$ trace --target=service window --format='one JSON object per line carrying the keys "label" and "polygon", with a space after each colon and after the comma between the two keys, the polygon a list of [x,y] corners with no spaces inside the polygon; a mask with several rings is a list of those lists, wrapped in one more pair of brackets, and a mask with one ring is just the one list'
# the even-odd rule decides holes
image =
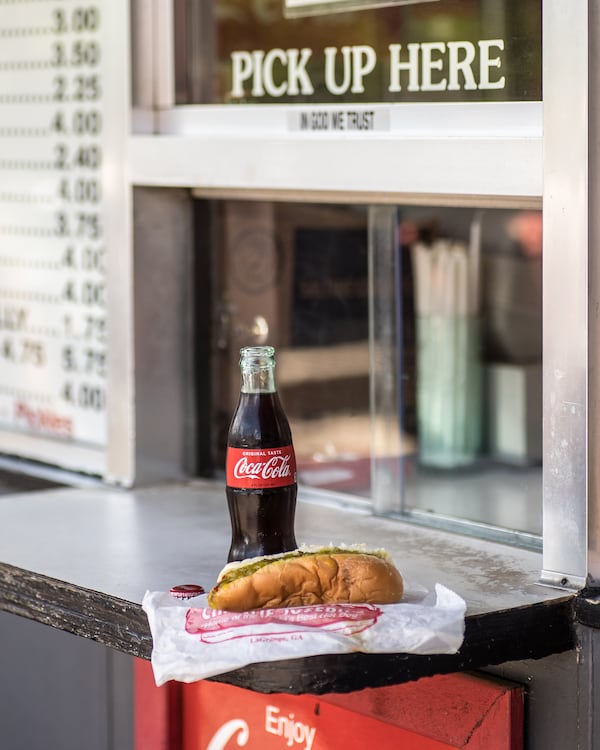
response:
{"label": "service window", "polygon": [[[267,341],[278,348],[278,383],[294,434],[302,491],[417,522],[440,525],[540,549],[542,530],[542,78],[542,17],[540,0],[391,2],[340,0],[216,0],[202,3],[174,0],[163,40],[151,53],[169,63],[171,76],[155,102],[154,130],[166,137],[164,155],[150,161],[141,138],[137,169],[145,183],[190,184],[210,226],[206,248],[214,267],[213,340],[213,467],[222,468],[225,434],[238,387],[237,352],[242,345]],[[134,89],[134,108],[149,105]]]}
{"label": "service window", "polygon": [[487,210],[241,201],[221,201],[214,205],[214,252],[217,274],[215,347],[217,352],[215,466],[222,464],[226,431],[239,389],[238,354],[241,345],[269,342],[277,347],[277,380],[294,435],[300,482],[305,493],[351,498],[372,504],[374,510],[426,522],[459,521],[477,531],[497,534],[506,526],[521,544],[535,544],[541,533],[541,212],[526,210]]}

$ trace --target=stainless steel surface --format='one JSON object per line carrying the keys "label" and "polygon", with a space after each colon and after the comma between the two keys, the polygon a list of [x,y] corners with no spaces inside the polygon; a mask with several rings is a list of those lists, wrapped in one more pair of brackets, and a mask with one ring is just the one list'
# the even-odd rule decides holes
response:
{"label": "stainless steel surface", "polygon": [[[399,394],[401,370],[398,354],[397,310],[399,290],[397,262],[398,224],[397,207],[371,206],[369,210],[369,328],[371,443],[371,491],[374,512],[380,514],[403,510],[403,472],[398,473],[397,467],[402,461],[402,437],[400,429],[400,413]],[[376,445],[385,446],[385,452],[375,449]]]}
{"label": "stainless steel surface", "polygon": [[600,258],[598,252],[600,245],[600,217],[598,209],[600,202],[600,141],[597,136],[600,131],[600,98],[598,93],[600,89],[600,10],[597,2],[589,3],[589,104],[589,132],[594,136],[589,138],[589,163],[588,186],[589,236],[588,327],[588,527],[588,583],[598,586],[600,582],[600,394],[600,320],[599,315],[600,291]]}
{"label": "stainless steel surface", "polygon": [[[542,191],[542,134],[506,135],[492,130],[488,133],[437,134],[395,133],[337,138],[317,135],[309,138],[287,131],[285,123],[277,122],[282,114],[265,104],[261,126],[237,133],[215,123],[213,132],[205,130],[194,134],[174,135],[158,140],[149,136],[135,135],[129,140],[131,182],[140,185],[185,186],[207,189],[252,190],[254,195],[264,190],[358,193],[357,201],[366,202],[360,197],[389,192],[397,203],[409,202],[420,196],[419,203],[430,204],[432,195],[440,202],[455,203],[457,194],[477,206],[509,201],[513,205],[516,198],[528,201],[539,199]],[[237,117],[242,121],[238,108],[233,108]]]}
{"label": "stainless steel surface", "polygon": [[155,23],[153,11],[153,3],[146,0],[130,0],[132,37],[131,42],[132,47],[131,84],[131,97],[133,107],[152,112],[154,104],[153,61],[156,52],[154,45],[154,34],[153,30]]}
{"label": "stainless steel surface", "polygon": [[[170,484],[131,491],[116,489],[61,489],[0,497],[0,547],[4,563],[139,603],[146,590],[168,590],[173,584],[190,583],[212,586],[226,558],[230,535],[224,488],[218,483],[198,482],[185,485]],[[537,584],[541,554],[434,530],[429,530],[376,517],[358,507],[338,507],[309,501],[300,493],[297,514],[296,535],[299,543],[318,544],[363,542],[374,547],[386,547],[407,579],[431,588],[438,581],[460,594],[467,602],[469,614],[485,613],[564,597],[564,592]]]}
{"label": "stainless steel surface", "polygon": [[151,134],[155,131],[154,82],[153,69],[155,57],[155,49],[153,31],[155,23],[152,3],[147,0],[130,0],[131,18],[131,106],[132,132],[137,133]]}
{"label": "stainless steel surface", "polygon": [[154,39],[153,59],[154,63],[154,105],[156,109],[160,110],[174,106],[175,100],[174,52],[175,42],[173,20],[173,0],[152,0],[154,19],[153,23]]}
{"label": "stainless steel surface", "polygon": [[134,132],[143,133],[154,133],[156,114],[159,110],[173,106],[175,101],[174,54],[173,0],[129,0],[131,11],[131,98]]}
{"label": "stainless steel surface", "polygon": [[543,580],[557,585],[580,586],[585,580],[587,572],[587,441],[588,245],[588,193],[587,170],[588,146],[588,3],[565,0],[547,0],[544,4],[544,130],[545,146],[544,169],[544,298],[544,438]]}
{"label": "stainless steel surface", "polygon": [[107,375],[107,433],[105,465],[100,473],[106,480],[127,486],[133,483],[135,475],[134,374],[133,303],[132,192],[127,171],[128,151],[127,135],[130,131],[130,46],[129,3],[116,4],[106,19],[111,25],[105,30],[107,41],[106,91],[111,93],[105,97],[106,154],[103,173],[106,220],[105,236],[106,254],[106,276],[108,292],[107,321],[109,348]]}
{"label": "stainless steel surface", "polygon": [[412,104],[385,106],[391,117],[391,131],[340,138],[330,134],[307,137],[289,130],[288,119],[292,107],[267,105],[233,108],[221,106],[201,107],[177,107],[159,112],[159,132],[171,136],[158,143],[141,135],[132,138],[132,180],[138,184],[187,185],[205,189],[327,191],[373,193],[394,193],[396,202],[414,201],[416,195],[429,196],[421,202],[430,203],[433,195],[440,201],[455,201],[457,194],[480,203],[493,197],[496,201],[540,199],[542,191],[542,104],[510,102],[482,104]]}

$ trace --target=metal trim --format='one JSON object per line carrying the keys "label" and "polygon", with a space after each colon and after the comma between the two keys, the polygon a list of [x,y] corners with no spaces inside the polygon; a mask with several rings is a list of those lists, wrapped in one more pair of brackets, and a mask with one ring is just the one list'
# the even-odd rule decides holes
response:
{"label": "metal trim", "polygon": [[174,17],[173,0],[153,0],[153,41],[154,49],[152,54],[154,87],[153,94],[153,104],[156,109],[165,109],[173,106],[175,102],[174,47]]}
{"label": "metal trim", "polygon": [[588,271],[588,48],[588,4],[569,0],[545,0],[543,17],[544,61],[543,67],[544,103],[544,260],[543,345],[544,349],[543,528],[544,543],[542,581],[560,587],[584,581],[587,575],[587,463]]}
{"label": "metal trim", "polygon": [[600,586],[600,475],[599,471],[600,431],[600,320],[598,314],[600,302],[600,260],[597,249],[600,245],[600,217],[597,209],[600,204],[600,141],[598,137],[600,130],[600,100],[597,93],[600,85],[600,9],[597,2],[589,2],[589,50],[588,115],[589,119],[588,144],[588,215],[589,237],[588,262],[588,453],[588,585]]}
{"label": "metal trim", "polygon": [[105,136],[107,158],[103,167],[104,210],[106,215],[105,244],[107,251],[106,283],[109,290],[107,308],[109,358],[107,374],[107,427],[105,481],[131,486],[135,477],[134,369],[133,303],[133,282],[132,193],[126,168],[128,144],[127,135],[130,131],[130,94],[128,84],[130,73],[129,55],[130,47],[129,8],[127,4],[114,11],[110,19],[110,28],[105,29],[107,50],[111,46],[113,54],[107,55],[106,72],[106,89],[112,92],[105,100]]}
{"label": "metal trim", "polygon": [[447,138],[389,137],[347,139],[311,138],[296,136],[235,137],[214,133],[206,137],[182,136],[135,136],[130,139],[130,177],[133,185],[193,187],[201,189],[315,191],[330,194],[344,192],[403,194],[446,196],[446,200],[456,201],[456,196],[469,196],[474,202],[495,197],[514,200],[515,195],[538,200],[542,193],[542,141],[534,138]]}

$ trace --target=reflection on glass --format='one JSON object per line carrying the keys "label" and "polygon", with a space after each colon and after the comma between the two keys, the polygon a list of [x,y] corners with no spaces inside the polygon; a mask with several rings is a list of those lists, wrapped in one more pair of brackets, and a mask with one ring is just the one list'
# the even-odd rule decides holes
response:
{"label": "reflection on glass", "polygon": [[369,467],[370,445],[368,386],[369,370],[368,345],[368,273],[366,220],[364,211],[338,209],[337,216],[322,223],[317,210],[312,219],[312,226],[298,226],[294,232],[294,261],[291,303],[290,338],[279,354],[279,381],[294,434],[298,463],[299,481],[305,484],[370,495]]}
{"label": "reflection on glass", "polygon": [[360,10],[287,18],[283,0],[175,0],[176,66],[177,104],[352,103],[449,101],[541,101],[541,0],[449,0],[402,5],[394,4]]}
{"label": "reflection on glass", "polygon": [[221,338],[221,363],[231,382],[227,387],[221,370],[218,381],[226,396],[221,418],[221,433],[224,429],[238,388],[236,368],[239,347],[255,342],[253,323],[259,318],[266,323],[268,342],[276,347],[278,389],[293,432],[300,484],[370,497],[370,456],[367,211],[363,207],[244,202],[221,203],[219,227],[220,312],[225,315],[225,330]]}
{"label": "reflection on glass", "polygon": [[405,208],[397,212],[396,232],[375,233],[374,270],[378,290],[385,298],[399,302],[395,325],[392,329],[375,319],[375,348],[398,360],[397,378],[382,378],[390,367],[375,368],[373,376],[381,378],[375,390],[374,411],[380,418],[388,414],[388,432],[396,428],[399,435],[414,437],[414,450],[373,459],[374,504],[380,512],[400,512],[423,518],[433,514],[513,529],[528,534],[541,534],[541,212],[534,211]]}

